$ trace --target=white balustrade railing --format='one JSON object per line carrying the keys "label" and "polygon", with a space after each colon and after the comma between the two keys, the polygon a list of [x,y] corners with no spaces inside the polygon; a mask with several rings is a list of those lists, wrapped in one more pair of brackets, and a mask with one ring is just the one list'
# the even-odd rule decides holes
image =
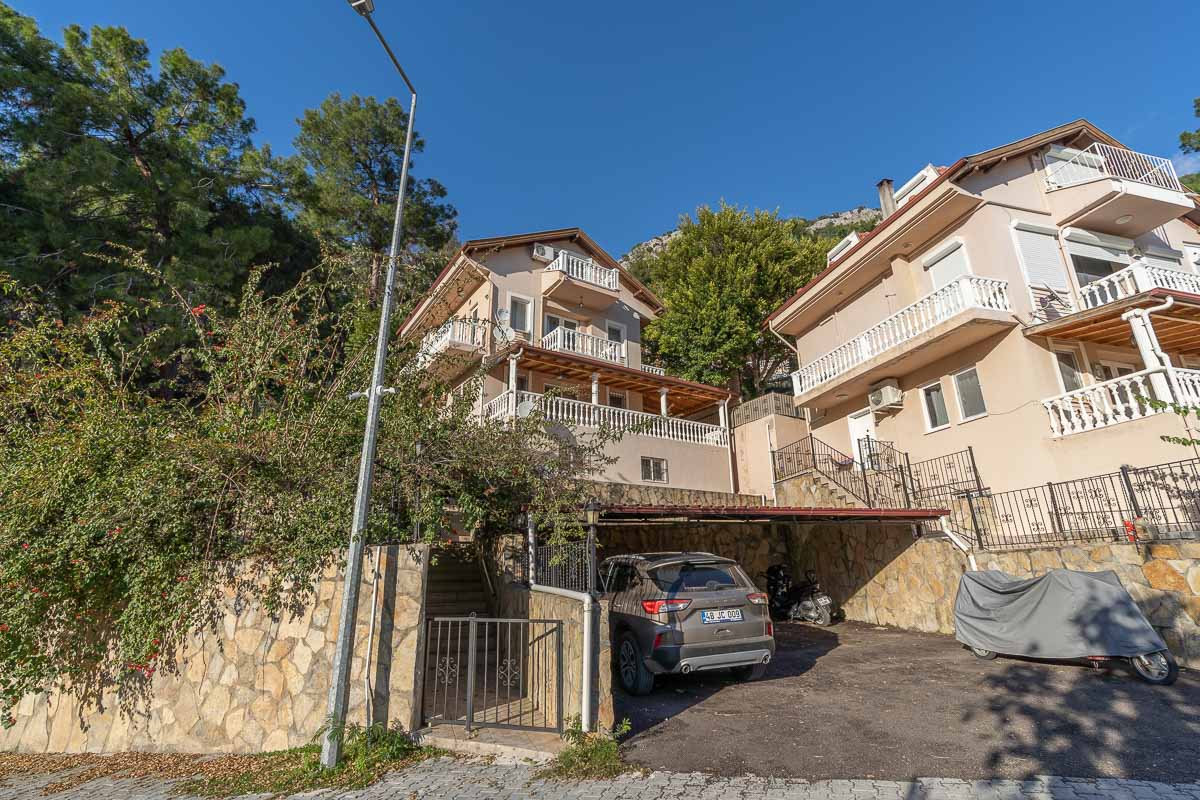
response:
{"label": "white balustrade railing", "polygon": [[418,363],[424,366],[453,345],[465,349],[482,349],[486,346],[489,324],[481,320],[465,318],[450,319],[438,328],[430,332],[423,337],[418,356]]}
{"label": "white balustrade railing", "polygon": [[560,250],[556,258],[545,268],[549,271],[556,271],[561,272],[572,278],[614,291],[619,291],[619,275],[618,270],[601,266],[590,259],[581,258],[564,250]]}
{"label": "white balustrade railing", "polygon": [[1048,413],[1052,436],[1059,437],[1096,429],[1153,415],[1167,409],[1153,407],[1149,401],[1151,398],[1184,406],[1200,406],[1200,370],[1158,367],[1143,370],[1091,385],[1044,400],[1043,405]]}
{"label": "white balustrade railing", "polygon": [[1132,265],[1081,287],[1080,293],[1082,308],[1090,309],[1156,288],[1170,289],[1200,295],[1200,275],[1179,270],[1155,266],[1139,261]]}
{"label": "white balustrade railing", "polygon": [[590,403],[563,397],[555,397],[529,392],[514,392],[510,390],[484,405],[483,416],[488,419],[501,419],[514,416],[519,406],[527,402],[531,403],[550,421],[576,427],[597,428],[605,426],[622,429],[632,429],[631,434],[668,440],[723,447],[729,447],[728,429],[717,425],[673,417],[669,417]]}
{"label": "white balustrade railing", "polygon": [[639,366],[641,370],[653,375],[666,376],[666,370],[661,367],[643,364]]}
{"label": "white balustrade railing", "polygon": [[1179,181],[1172,163],[1169,159],[1145,154],[1101,143],[1096,143],[1078,152],[1073,158],[1048,164],[1046,171],[1047,188],[1051,190],[1064,188],[1104,177],[1113,177],[1179,192],[1184,191]]}
{"label": "white balustrade railing", "polygon": [[559,326],[541,339],[540,346],[544,348],[564,352],[569,352],[624,365],[627,360],[625,343],[612,341],[575,330]]}
{"label": "white balustrade railing", "polygon": [[907,342],[967,309],[971,308],[1007,312],[1011,310],[1005,281],[969,275],[965,275],[899,311],[830,352],[814,360],[792,373],[795,394],[799,395],[839,376],[885,351]]}

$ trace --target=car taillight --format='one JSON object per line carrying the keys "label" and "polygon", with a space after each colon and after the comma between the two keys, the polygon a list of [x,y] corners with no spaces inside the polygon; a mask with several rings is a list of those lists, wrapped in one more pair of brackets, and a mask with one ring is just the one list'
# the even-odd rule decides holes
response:
{"label": "car taillight", "polygon": [[747,595],[747,600],[754,604],[761,605],[767,604],[768,600],[768,595],[765,593],[758,592],[760,593],[752,593]]}
{"label": "car taillight", "polygon": [[661,644],[663,637],[663,633],[658,633],[654,638],[652,646],[652,650],[655,650],[659,648]]}
{"label": "car taillight", "polygon": [[682,599],[668,599],[664,600],[646,600],[642,601],[642,606],[646,613],[651,614],[656,614],[681,611],[687,608],[690,604],[692,600]]}
{"label": "car taillight", "polygon": [[766,624],[766,632],[767,636],[773,637],[773,621],[768,620]]}

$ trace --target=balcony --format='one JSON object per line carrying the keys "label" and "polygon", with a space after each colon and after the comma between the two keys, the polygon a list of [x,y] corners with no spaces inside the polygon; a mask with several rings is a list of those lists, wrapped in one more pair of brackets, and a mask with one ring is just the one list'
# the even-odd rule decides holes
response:
{"label": "balcony", "polygon": [[1080,292],[1081,305],[1083,309],[1091,309],[1157,288],[1172,290],[1200,295],[1200,275],[1138,262],[1126,268],[1083,286]]}
{"label": "balcony", "polygon": [[486,349],[489,325],[486,321],[471,319],[451,319],[438,328],[425,335],[418,353],[416,365],[420,368],[426,369],[443,377],[447,377],[459,371]]}
{"label": "balcony", "polygon": [[791,374],[797,405],[828,406],[833,400],[866,393],[868,385],[890,374],[908,372],[1014,325],[1005,281],[966,275],[901,310],[832,351],[803,366]]}
{"label": "balcony", "polygon": [[632,429],[632,435],[718,447],[729,447],[728,430],[720,426],[680,418],[663,416],[530,392],[515,392],[510,390],[493,399],[483,406],[482,417],[493,420],[509,419],[516,416],[518,408],[535,408],[543,414],[546,420],[574,427],[595,428],[606,426],[622,429]]}
{"label": "balcony", "polygon": [[627,350],[625,342],[616,342],[559,326],[541,339],[540,346],[550,350],[577,354],[622,365],[627,365]]}
{"label": "balcony", "polygon": [[554,261],[547,265],[542,274],[542,294],[570,306],[580,305],[593,310],[603,310],[616,301],[619,295],[619,270],[602,266],[591,260],[560,250]]}
{"label": "balcony", "polygon": [[[1171,409],[1154,409],[1145,398],[1156,398],[1183,406],[1195,406],[1200,404],[1200,370],[1157,367],[1136,372],[1046,399],[1042,402],[1048,414],[1052,436],[1056,438],[1106,427],[1154,415]],[[1157,381],[1160,387],[1157,391],[1154,386]]]}
{"label": "balcony", "polygon": [[1096,142],[1082,151],[1064,151],[1062,159],[1048,164],[1046,168],[1047,198],[1056,223],[1061,226],[1069,225],[1131,238],[1135,238],[1194,209],[1194,205],[1179,182],[1170,160]]}

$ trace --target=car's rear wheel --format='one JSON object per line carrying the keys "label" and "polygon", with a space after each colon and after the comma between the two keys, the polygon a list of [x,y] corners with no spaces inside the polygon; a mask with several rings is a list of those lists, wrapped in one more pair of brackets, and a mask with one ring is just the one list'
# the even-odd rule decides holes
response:
{"label": "car's rear wheel", "polygon": [[1177,680],[1179,669],[1176,660],[1168,650],[1136,656],[1129,659],[1131,665],[1136,673],[1143,681],[1155,685],[1172,685]]}
{"label": "car's rear wheel", "polygon": [[618,643],[617,662],[618,677],[623,690],[632,695],[639,696],[648,694],[652,691],[654,684],[654,676],[645,666],[640,647],[635,636],[632,632],[627,631],[620,636]]}
{"label": "car's rear wheel", "polygon": [[732,673],[736,680],[744,682],[759,680],[764,676],[767,670],[767,665],[761,663],[757,664],[747,665],[732,668]]}
{"label": "car's rear wheel", "polygon": [[992,660],[997,657],[997,653],[983,648],[972,647],[968,648],[974,656],[983,660]]}

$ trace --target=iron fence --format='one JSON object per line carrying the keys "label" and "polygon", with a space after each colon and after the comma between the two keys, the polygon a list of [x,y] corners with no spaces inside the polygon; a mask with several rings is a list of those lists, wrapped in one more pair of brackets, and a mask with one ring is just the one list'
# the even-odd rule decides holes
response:
{"label": "iron fence", "polygon": [[596,549],[594,540],[590,536],[585,540],[556,545],[539,546],[535,548],[536,567],[535,576],[536,582],[541,585],[582,592],[593,592],[596,587]]}
{"label": "iron fence", "polygon": [[944,507],[955,498],[963,496],[967,491],[983,492],[983,487],[971,447],[964,450],[908,464],[908,469],[914,504],[920,507]]}
{"label": "iron fence", "polygon": [[562,620],[481,618],[473,617],[434,617],[428,624],[422,710],[425,724],[461,725],[468,729],[487,727],[563,732],[563,624]]}
{"label": "iron fence", "polygon": [[776,482],[788,479],[809,470],[813,469],[812,439],[809,435],[799,440],[772,452],[774,476]]}
{"label": "iron fence", "polygon": [[1200,457],[1146,467],[1125,469],[1125,475],[1133,500],[1133,511],[1145,524],[1149,535],[1157,539],[1176,538],[1194,538],[1200,535]]}
{"label": "iron fence", "polygon": [[889,508],[909,507],[907,483],[903,465],[896,461],[896,466],[885,466],[882,453],[877,467],[871,465],[873,458],[866,455],[867,463],[861,462],[811,435],[773,452],[773,466],[776,481],[784,480],[810,470],[815,470],[868,507]]}

